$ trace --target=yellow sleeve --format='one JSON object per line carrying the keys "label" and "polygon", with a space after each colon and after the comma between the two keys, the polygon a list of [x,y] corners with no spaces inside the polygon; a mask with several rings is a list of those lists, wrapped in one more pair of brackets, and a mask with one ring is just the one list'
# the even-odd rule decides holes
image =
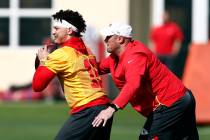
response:
{"label": "yellow sleeve", "polygon": [[69,56],[71,56],[69,53],[69,55],[61,48],[62,49],[58,49],[53,52],[52,53],[48,55],[46,62],[45,60],[45,65],[43,66],[46,66],[48,68],[53,72],[57,74],[57,73],[66,71],[68,68],[68,70],[70,73],[72,68],[73,62],[71,59],[73,59]]}

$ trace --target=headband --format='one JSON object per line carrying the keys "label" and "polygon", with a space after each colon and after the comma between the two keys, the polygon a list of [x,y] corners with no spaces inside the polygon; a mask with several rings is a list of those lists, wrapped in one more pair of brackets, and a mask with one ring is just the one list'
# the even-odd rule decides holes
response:
{"label": "headband", "polygon": [[78,32],[78,29],[76,27],[65,20],[54,20],[53,22],[53,26],[56,26],[66,28],[71,28],[73,31]]}

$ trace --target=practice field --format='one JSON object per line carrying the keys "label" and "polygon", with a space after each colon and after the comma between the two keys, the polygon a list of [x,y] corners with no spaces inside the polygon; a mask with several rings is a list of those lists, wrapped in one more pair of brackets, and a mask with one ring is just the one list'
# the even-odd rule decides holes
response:
{"label": "practice field", "polygon": [[[30,103],[0,103],[0,139],[3,140],[52,140],[64,122],[68,117],[68,111],[66,103],[59,103],[49,104],[44,102]],[[111,136],[111,140],[137,140],[139,133],[144,122],[144,118],[139,115],[128,106],[125,110],[118,112],[115,116]],[[200,140],[209,140],[210,134],[210,126],[206,126],[204,127],[198,127],[199,130]]]}

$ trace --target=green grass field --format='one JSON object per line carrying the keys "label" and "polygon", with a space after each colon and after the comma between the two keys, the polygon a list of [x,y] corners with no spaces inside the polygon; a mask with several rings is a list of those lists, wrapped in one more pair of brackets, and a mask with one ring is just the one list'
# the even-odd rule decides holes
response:
{"label": "green grass field", "polygon": [[[0,103],[0,139],[3,140],[52,140],[64,122],[68,117],[68,109],[66,103],[60,103],[48,104],[43,102],[31,103]],[[119,111],[115,116],[111,136],[111,140],[137,140],[139,133],[144,122],[144,118],[128,107],[122,111]],[[204,127],[198,127],[199,130],[200,140],[209,140],[210,134],[210,126],[206,126]]]}

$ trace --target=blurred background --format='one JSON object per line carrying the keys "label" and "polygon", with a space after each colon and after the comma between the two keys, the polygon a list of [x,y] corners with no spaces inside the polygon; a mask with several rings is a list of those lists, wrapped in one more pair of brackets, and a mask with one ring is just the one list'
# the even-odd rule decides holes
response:
{"label": "blurred background", "polygon": [[[196,113],[199,132],[201,140],[207,140],[210,136],[210,73],[209,75],[210,67],[210,47],[209,45],[210,31],[209,27],[210,23],[210,4],[209,0],[99,0],[93,0],[89,1],[81,0],[1,0],[0,3],[0,139],[9,140],[22,140],[29,139],[50,140],[54,137],[68,116],[68,108],[64,101],[62,93],[57,79],[54,79],[46,89],[40,93],[33,92],[31,88],[31,83],[35,69],[34,64],[36,53],[38,48],[42,47],[43,41],[51,36],[50,32],[52,27],[50,16],[61,9],[69,9],[77,11],[82,14],[88,26],[83,38],[87,46],[91,48],[99,60],[107,56],[106,49],[102,39],[99,33],[100,29],[114,21],[119,21],[131,24],[133,28],[133,38],[141,41],[149,46],[149,36],[151,28],[163,24],[163,20],[162,15],[165,10],[169,11],[172,19],[179,25],[184,35],[184,39],[180,50],[175,60],[175,65],[172,70],[184,83],[187,87],[191,89],[196,97],[197,105]],[[126,109],[116,114],[114,121],[111,139],[118,140],[137,139],[142,126],[144,122],[144,118],[132,110],[128,104]],[[111,76],[104,76],[103,81],[104,89],[112,100],[119,93],[112,81]]]}

